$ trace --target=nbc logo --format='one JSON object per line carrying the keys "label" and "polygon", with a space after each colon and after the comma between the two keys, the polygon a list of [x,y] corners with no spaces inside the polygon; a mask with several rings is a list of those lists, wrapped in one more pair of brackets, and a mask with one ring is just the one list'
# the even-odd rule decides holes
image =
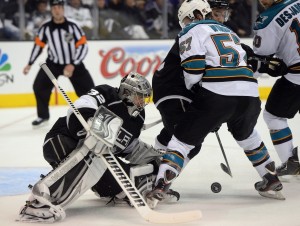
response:
{"label": "nbc logo", "polygon": [[0,51],[0,71],[8,71],[12,68],[11,67],[10,63],[6,62],[8,61],[8,55],[6,53],[2,53],[1,49]]}
{"label": "nbc logo", "polygon": [[4,54],[0,48],[0,86],[2,86],[10,81],[12,84],[13,82],[13,75],[9,75],[8,73],[11,69],[11,65],[8,61],[8,56],[5,52]]}

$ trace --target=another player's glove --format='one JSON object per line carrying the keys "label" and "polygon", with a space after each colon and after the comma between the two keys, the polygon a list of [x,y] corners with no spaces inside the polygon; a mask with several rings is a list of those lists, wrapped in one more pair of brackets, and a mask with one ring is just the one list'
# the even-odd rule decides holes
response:
{"label": "another player's glove", "polygon": [[243,48],[247,55],[247,65],[250,65],[255,73],[257,70],[258,60],[254,59],[253,55],[254,56],[255,55],[253,49],[249,46],[243,43],[241,43],[242,48]]}
{"label": "another player's glove", "polygon": [[281,59],[277,58],[272,58],[265,62],[262,62],[261,65],[258,70],[259,73],[266,73],[273,77],[283,76],[284,75],[288,73],[288,68],[287,66]]}

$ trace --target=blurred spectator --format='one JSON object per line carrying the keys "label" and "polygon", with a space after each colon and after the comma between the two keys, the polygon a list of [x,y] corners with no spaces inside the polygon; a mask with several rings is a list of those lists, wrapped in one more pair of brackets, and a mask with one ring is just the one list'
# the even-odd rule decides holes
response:
{"label": "blurred spectator", "polygon": [[114,10],[119,11],[123,9],[123,0],[107,0],[108,2],[108,6],[109,8]]}
{"label": "blurred spectator", "polygon": [[[252,23],[252,9],[253,1],[251,0],[229,0],[230,6],[230,16],[229,20],[225,24],[228,26],[241,37],[247,37],[251,36],[252,32],[252,26],[251,28]],[[253,18],[254,21],[257,17]],[[258,12],[257,10],[257,14],[258,16]]]}
{"label": "blurred spectator", "polygon": [[36,10],[37,4],[37,2],[40,0],[25,0],[25,12],[31,14]]}
{"label": "blurred spectator", "polygon": [[94,0],[81,0],[83,6],[89,8],[91,10],[93,8],[94,4]]}
{"label": "blurred spectator", "polygon": [[1,12],[0,15],[0,40],[4,39],[4,26],[3,21],[1,16]]}
{"label": "blurred spectator", "polygon": [[3,35],[3,39],[6,40],[20,40],[20,32],[19,27],[15,24],[17,19],[18,14],[17,14],[19,9],[18,2],[17,0],[0,0],[0,16],[2,20],[2,24],[3,28],[2,29]]}
{"label": "blurred spectator", "polygon": [[126,39],[130,39],[130,37],[127,32],[124,31],[120,21],[120,15],[119,11],[117,11],[110,9],[107,5],[105,0],[97,0],[97,4],[99,12],[99,25],[98,34],[100,39],[108,39],[117,40],[122,39],[120,40]]}
{"label": "blurred spectator", "polygon": [[[163,25],[163,18],[162,13],[163,15],[163,10],[164,0],[148,0],[145,7],[145,11],[147,20],[146,19],[147,26],[147,30],[151,38],[155,38],[157,39],[162,37]],[[173,30],[174,30],[174,21],[176,21],[175,17],[177,17],[177,13],[175,9],[172,4],[168,1],[167,9],[168,17],[168,28],[167,28],[169,32]]]}
{"label": "blurred spectator", "polygon": [[142,20],[146,22],[146,15],[145,10],[146,0],[135,0],[137,10],[138,10],[140,15],[143,19]]}
{"label": "blurred spectator", "polygon": [[69,0],[69,5],[66,5],[65,8],[65,16],[72,19],[82,28],[86,35],[89,40],[92,36],[93,23],[92,20],[91,11],[87,8],[83,7],[81,3],[81,0]]}
{"label": "blurred spectator", "polygon": [[34,38],[36,34],[41,25],[47,20],[51,19],[51,13],[49,9],[48,11],[48,1],[46,0],[40,0],[37,2],[36,9],[32,12],[31,17],[31,18],[28,22],[26,29],[27,31],[26,36],[28,36],[29,37],[25,39],[28,39],[33,40],[33,36]]}
{"label": "blurred spectator", "polygon": [[136,7],[136,3],[135,0],[124,0],[124,4],[123,8],[120,12],[123,17],[122,22],[124,30],[130,35],[131,39],[149,39],[149,37],[144,28],[144,26],[146,22],[143,17],[140,13],[139,9]]}

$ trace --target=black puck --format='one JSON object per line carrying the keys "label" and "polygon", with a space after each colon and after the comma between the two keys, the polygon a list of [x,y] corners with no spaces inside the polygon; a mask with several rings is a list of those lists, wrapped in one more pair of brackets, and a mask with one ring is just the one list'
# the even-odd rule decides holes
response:
{"label": "black puck", "polygon": [[219,193],[220,192],[222,188],[220,183],[216,182],[215,182],[211,184],[211,188],[212,192],[217,193]]}

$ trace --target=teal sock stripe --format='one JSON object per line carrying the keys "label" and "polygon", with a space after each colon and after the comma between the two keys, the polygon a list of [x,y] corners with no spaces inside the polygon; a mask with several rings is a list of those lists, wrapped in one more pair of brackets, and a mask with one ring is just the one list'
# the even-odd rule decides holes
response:
{"label": "teal sock stripe", "polygon": [[270,132],[271,138],[274,145],[275,145],[281,144],[288,141],[292,139],[292,135],[291,131],[289,127],[282,129],[275,132]]}
{"label": "teal sock stripe", "polygon": [[245,151],[245,153],[250,161],[251,161],[253,166],[255,166],[259,165],[264,162],[270,158],[269,154],[263,142],[259,147],[253,150],[249,150]]}
{"label": "teal sock stripe", "polygon": [[[175,168],[179,168],[179,170],[181,170],[183,166],[184,162],[184,159],[181,153],[177,152],[169,152],[164,155],[163,154],[163,158],[162,162],[165,163],[169,164],[170,165]],[[175,166],[177,167],[174,167]]]}

